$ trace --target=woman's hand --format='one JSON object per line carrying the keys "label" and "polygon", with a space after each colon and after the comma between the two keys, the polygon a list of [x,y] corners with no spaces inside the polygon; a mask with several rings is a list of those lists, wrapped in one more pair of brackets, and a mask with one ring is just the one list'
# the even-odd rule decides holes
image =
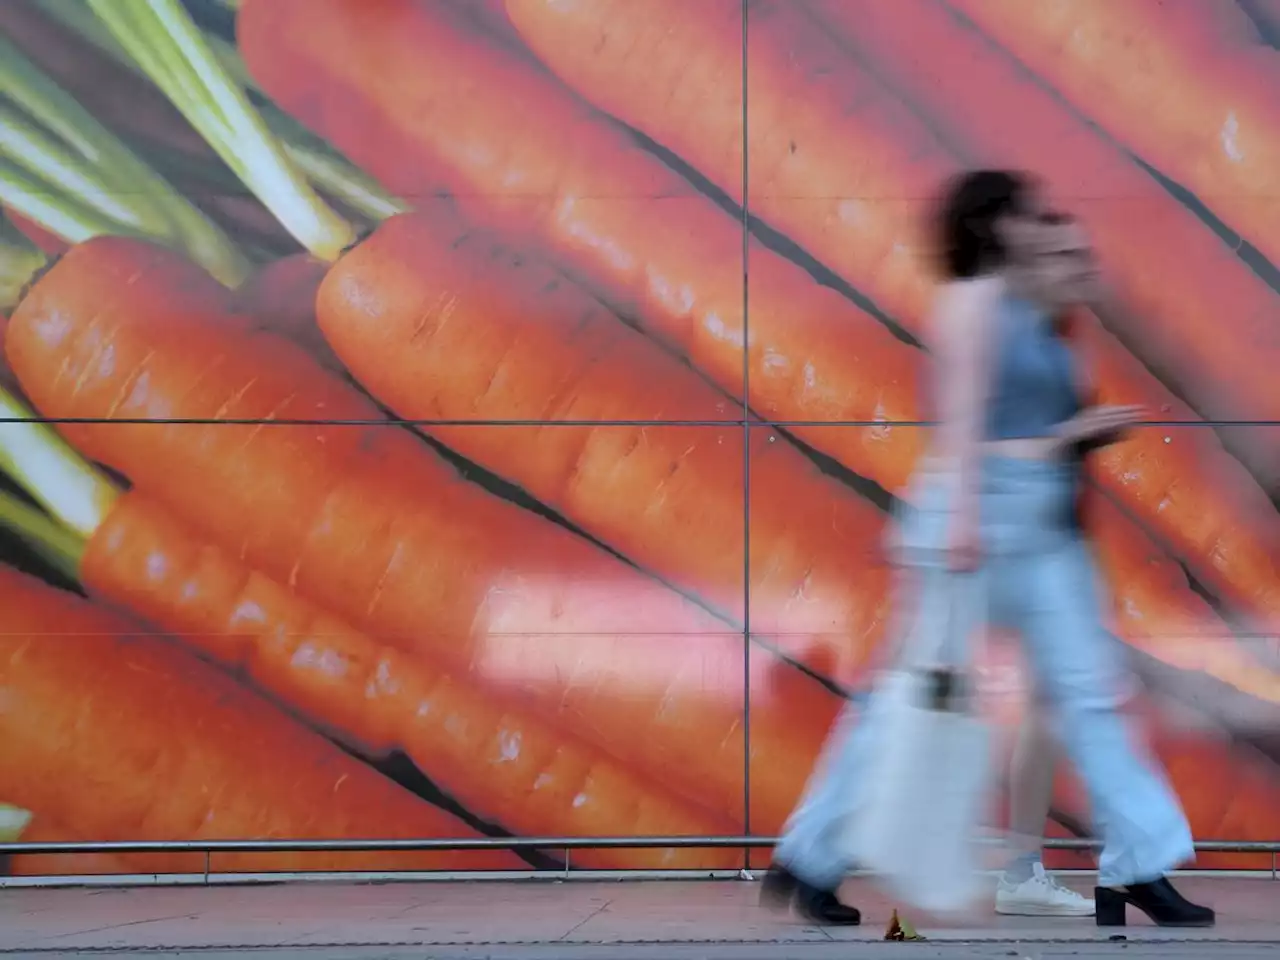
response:
{"label": "woman's hand", "polygon": [[1142,419],[1144,408],[1138,405],[1099,405],[1087,408],[1060,426],[1056,434],[1059,445],[1064,448],[1084,446],[1092,447],[1104,445],[1115,441],[1131,426]]}

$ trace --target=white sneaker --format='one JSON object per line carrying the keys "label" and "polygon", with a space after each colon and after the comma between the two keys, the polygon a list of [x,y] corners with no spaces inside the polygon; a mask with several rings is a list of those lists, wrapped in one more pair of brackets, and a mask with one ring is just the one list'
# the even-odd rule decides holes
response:
{"label": "white sneaker", "polygon": [[1004,915],[1046,917],[1087,917],[1095,915],[1095,902],[1060,884],[1046,872],[1042,864],[1035,863],[1031,877],[1019,883],[1014,883],[1002,877],[999,882],[996,895],[996,913]]}

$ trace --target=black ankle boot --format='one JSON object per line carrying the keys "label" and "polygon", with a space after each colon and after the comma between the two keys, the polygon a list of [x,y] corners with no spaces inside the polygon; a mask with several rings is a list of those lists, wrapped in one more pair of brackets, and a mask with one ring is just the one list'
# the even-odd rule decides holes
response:
{"label": "black ankle boot", "polygon": [[822,926],[858,926],[861,922],[861,914],[857,908],[842,903],[835,892],[821,889],[798,880],[795,898],[797,912],[809,922]]}
{"label": "black ankle boot", "polygon": [[1143,912],[1158,926],[1175,927],[1209,927],[1215,925],[1216,917],[1213,909],[1192,903],[1179,894],[1166,877],[1155,881],[1129,885],[1120,889],[1095,887],[1096,926],[1121,927],[1126,925],[1126,906],[1131,904]]}
{"label": "black ankle boot", "polygon": [[760,901],[762,905],[778,909],[784,909],[793,905],[801,916],[813,923],[821,925],[855,926],[860,924],[862,914],[855,908],[841,903],[835,893],[815,887],[803,881],[783,865],[776,862],[771,865],[762,882],[760,893]]}

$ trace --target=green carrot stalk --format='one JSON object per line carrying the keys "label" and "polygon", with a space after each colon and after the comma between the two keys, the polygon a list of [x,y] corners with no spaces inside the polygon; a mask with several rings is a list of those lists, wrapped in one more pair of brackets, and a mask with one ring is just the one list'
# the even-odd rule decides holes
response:
{"label": "green carrot stalk", "polygon": [[[50,179],[60,183],[78,196],[82,196],[102,215],[130,229],[163,233],[170,229],[146,197],[126,203],[124,195],[106,190],[100,170],[87,168],[82,158],[50,131],[42,128],[8,103],[0,101],[0,148],[9,160],[27,171],[30,176]],[[0,60],[5,57],[4,42],[0,37]]]}
{"label": "green carrot stalk", "polygon": [[[409,210],[409,206],[389,194],[369,176],[318,143],[312,142],[316,139],[279,111],[273,111],[274,116],[268,114],[268,122],[273,132],[280,137],[288,154],[316,187],[373,224]],[[290,130],[290,126],[299,127],[297,131]]]}
{"label": "green carrot stalk", "polygon": [[[42,507],[46,513],[0,489],[0,524],[18,535],[58,571],[77,581],[86,542],[102,525],[121,492],[116,483],[82,457],[47,423],[40,421],[30,407],[0,385],[0,470]],[[4,240],[0,248],[0,276],[10,276],[24,284],[48,263],[48,257],[27,242],[2,219]]]}
{"label": "green carrot stalk", "polygon": [[7,803],[0,803],[0,842],[15,842],[22,836],[34,816],[30,812]]}
{"label": "green carrot stalk", "polygon": [[[369,222],[375,223],[408,210],[407,205],[391,196],[372,178],[357,168],[321,139],[267,101],[261,99],[256,105],[258,114],[287,156],[316,189]],[[121,45],[102,20],[92,13],[82,0],[34,0],[44,12],[124,66],[144,76],[150,76]],[[262,92],[248,72],[234,46],[218,36],[206,32],[203,39],[220,65],[228,82],[260,97]],[[218,0],[230,9],[238,8],[238,0]]]}
{"label": "green carrot stalk", "polygon": [[[101,526],[120,492],[113,482],[90,465],[47,424],[39,421],[25,405],[6,390],[0,387],[0,470],[14,480],[66,530],[82,539],[87,539]],[[25,517],[28,524],[35,524],[31,517]]]}
{"label": "green carrot stalk", "polygon": [[34,552],[60,574],[73,583],[78,581],[85,548],[84,539],[66,529],[48,515],[9,493],[0,489],[0,525],[15,534]]}
{"label": "green carrot stalk", "polygon": [[77,243],[98,235],[115,234],[129,234],[134,232],[84,203],[66,198],[55,200],[47,182],[31,175],[19,165],[13,163],[0,150],[0,200],[13,210],[38,223],[68,242]]}
{"label": "green carrot stalk", "polygon": [[17,305],[26,286],[32,277],[46,262],[46,256],[31,244],[4,217],[0,216],[0,314],[7,314]]}
{"label": "green carrot stalk", "polygon": [[125,52],[167,96],[246,185],[304,247],[323,260],[334,261],[358,238],[355,226],[332,209],[315,192],[305,174],[276,139],[241,84],[236,83],[200,29],[192,21],[179,0],[88,0],[89,4]]}
{"label": "green carrot stalk", "polygon": [[[146,164],[7,40],[0,36],[0,86],[5,98],[0,104],[0,200],[73,243],[110,233],[148,237],[181,250],[223,282],[233,287],[246,280],[251,266],[236,245],[208,218]],[[76,197],[75,201],[51,202],[50,194]]]}

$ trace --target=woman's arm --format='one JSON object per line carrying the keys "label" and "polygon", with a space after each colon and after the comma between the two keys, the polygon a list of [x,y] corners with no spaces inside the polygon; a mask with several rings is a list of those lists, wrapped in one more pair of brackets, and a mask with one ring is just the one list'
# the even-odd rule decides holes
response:
{"label": "woman's arm", "polygon": [[[1080,410],[1075,416],[1058,427],[1054,436],[1059,455],[1082,461],[1091,451],[1117,441],[1125,429],[1141,419],[1145,412],[1142,407],[1135,405],[1112,405],[1099,403],[1096,373],[1096,360],[1090,338],[1077,329],[1067,333],[1073,358],[1073,368],[1076,391],[1080,402]],[[1105,288],[1098,282],[1075,310],[1071,320],[1082,324],[1097,323],[1097,312],[1108,296]],[[1080,311],[1092,310],[1096,317],[1080,316]]]}

